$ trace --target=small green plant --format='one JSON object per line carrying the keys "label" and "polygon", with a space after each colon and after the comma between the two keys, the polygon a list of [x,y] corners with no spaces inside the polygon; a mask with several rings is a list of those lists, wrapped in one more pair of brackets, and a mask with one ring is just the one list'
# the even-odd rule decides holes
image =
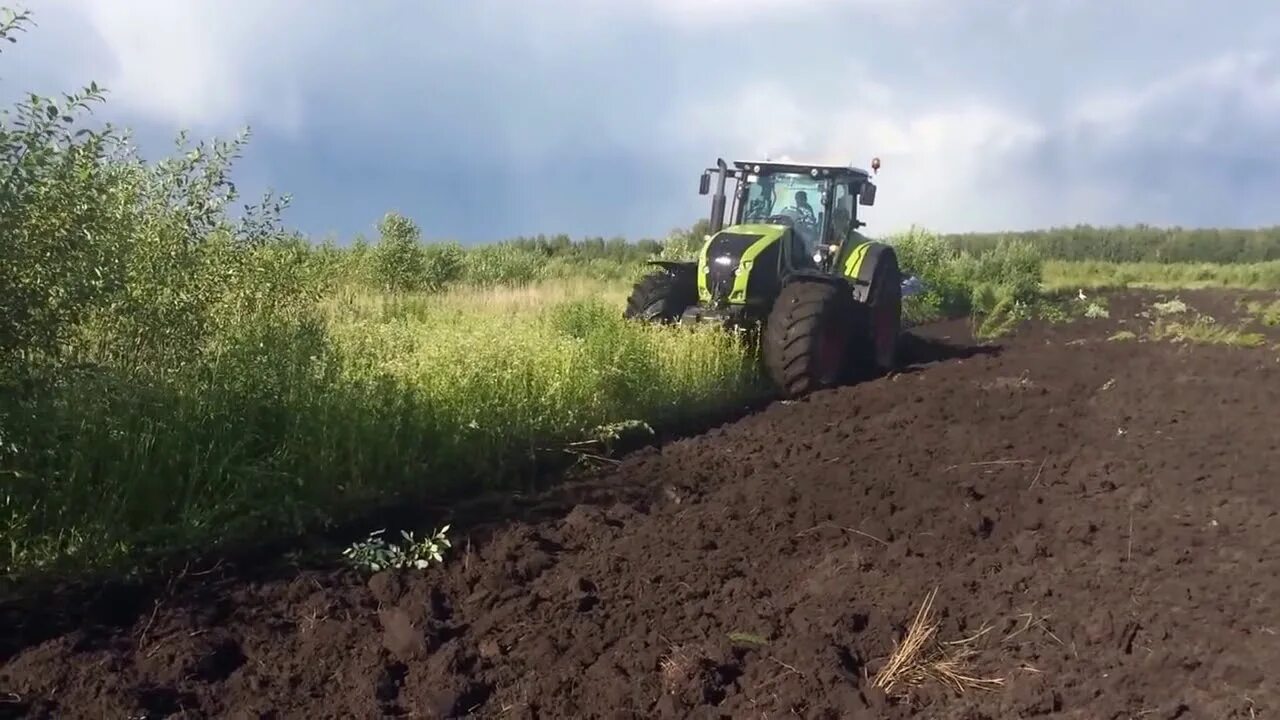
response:
{"label": "small green plant", "polygon": [[1137,339],[1136,333],[1128,330],[1122,330],[1111,335],[1108,339],[1110,341],[1128,341]]}
{"label": "small green plant", "polygon": [[1087,303],[1083,313],[1086,318],[1095,319],[1105,319],[1110,317],[1109,310],[1105,305],[1096,301]]}
{"label": "small green plant", "polygon": [[1187,305],[1179,299],[1176,298],[1166,302],[1157,302],[1152,305],[1152,309],[1159,315],[1177,315],[1186,313],[1189,309]]}
{"label": "small green plant", "polygon": [[607,452],[611,452],[617,443],[642,437],[649,438],[655,436],[655,431],[649,424],[639,420],[626,420],[597,427],[591,431],[590,436],[592,441],[600,444]]}
{"label": "small green plant", "polygon": [[1255,316],[1258,321],[1265,326],[1270,327],[1275,327],[1280,326],[1280,299],[1269,304],[1258,301],[1250,301],[1245,304],[1246,311],[1251,315]]}
{"label": "small green plant", "polygon": [[1055,324],[1064,323],[1070,321],[1070,314],[1066,308],[1060,303],[1046,300],[1037,305],[1036,312],[1039,318],[1047,322]]}
{"label": "small green plant", "polygon": [[728,633],[728,637],[731,642],[738,645],[747,645],[761,647],[768,644],[767,639],[757,634],[738,631]]}
{"label": "small green plant", "polygon": [[401,535],[405,542],[401,545],[392,544],[381,537],[384,530],[373,531],[365,540],[356,542],[345,550],[343,554],[353,566],[373,573],[389,569],[426,569],[432,562],[443,563],[443,549],[451,548],[451,543],[446,534],[451,526],[445,525],[432,536],[418,541],[411,532],[401,531]]}
{"label": "small green plant", "polygon": [[1231,327],[1219,325],[1213,317],[1201,315],[1188,322],[1157,320],[1153,325],[1149,334],[1152,339],[1201,344],[1210,344],[1243,347],[1260,347],[1266,343],[1266,338],[1259,333],[1246,331],[1240,327]]}

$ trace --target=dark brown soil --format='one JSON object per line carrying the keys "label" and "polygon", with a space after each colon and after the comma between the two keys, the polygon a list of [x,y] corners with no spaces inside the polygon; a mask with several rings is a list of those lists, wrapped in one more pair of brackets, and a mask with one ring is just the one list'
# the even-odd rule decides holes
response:
{"label": "dark brown soil", "polygon": [[[1272,345],[1252,349],[1108,340],[1120,327],[1136,327],[1153,294],[1128,294],[1111,300],[1111,319],[1025,326],[998,351],[935,362],[903,374],[770,407],[703,435],[634,453],[600,476],[548,495],[534,514],[459,536],[444,568],[367,576],[335,566],[273,577],[227,566],[162,587],[120,590],[76,609],[70,628],[53,611],[11,615],[0,674],[0,716],[87,717],[372,718],[376,717],[647,718],[1268,718],[1280,713],[1280,520],[1274,485],[1280,464],[1280,355]],[[962,673],[1003,681],[992,689],[954,690],[934,681],[884,694],[872,683],[923,600],[934,589],[939,639],[973,652]],[[1180,296],[1225,318],[1235,300],[1207,291]],[[963,342],[963,323],[929,328],[929,336]]]}

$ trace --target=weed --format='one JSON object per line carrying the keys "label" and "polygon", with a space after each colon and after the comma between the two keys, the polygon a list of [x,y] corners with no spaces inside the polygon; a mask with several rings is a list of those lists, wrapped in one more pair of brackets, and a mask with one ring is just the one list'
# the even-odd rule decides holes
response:
{"label": "weed", "polygon": [[731,642],[741,645],[759,646],[763,646],[767,645],[767,639],[756,634],[741,632],[732,632],[727,635]]}
{"label": "weed", "polygon": [[1105,304],[1094,301],[1087,304],[1083,313],[1084,317],[1092,319],[1103,319],[1111,317],[1109,311]]}
{"label": "weed", "polygon": [[1265,345],[1266,337],[1258,333],[1246,331],[1241,327],[1231,327],[1219,325],[1211,316],[1201,315],[1188,322],[1170,321],[1159,319],[1154,322],[1148,334],[1150,338],[1157,340],[1167,340],[1200,344],[1210,344],[1252,348]]}
{"label": "weed", "polygon": [[344,550],[343,554],[353,566],[373,573],[388,569],[426,569],[432,562],[443,563],[443,550],[452,546],[447,534],[450,525],[446,525],[428,538],[416,540],[412,532],[402,531],[401,535],[404,541],[402,545],[391,544],[382,538],[383,529],[373,532],[365,540],[356,543]]}
{"label": "weed", "polygon": [[1166,302],[1161,302],[1153,303],[1152,308],[1158,315],[1174,315],[1186,313],[1189,309],[1187,305],[1179,299],[1176,298]]}
{"label": "weed", "polygon": [[1269,303],[1264,303],[1260,301],[1249,301],[1245,303],[1246,312],[1255,317],[1258,322],[1267,327],[1275,327],[1280,326],[1280,299]]}

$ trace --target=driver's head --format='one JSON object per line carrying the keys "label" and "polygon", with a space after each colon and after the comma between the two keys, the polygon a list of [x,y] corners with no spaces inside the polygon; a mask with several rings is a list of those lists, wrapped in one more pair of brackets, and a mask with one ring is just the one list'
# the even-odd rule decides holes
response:
{"label": "driver's head", "polygon": [[802,190],[796,192],[795,197],[795,201],[797,206],[808,206],[807,197],[807,193]]}

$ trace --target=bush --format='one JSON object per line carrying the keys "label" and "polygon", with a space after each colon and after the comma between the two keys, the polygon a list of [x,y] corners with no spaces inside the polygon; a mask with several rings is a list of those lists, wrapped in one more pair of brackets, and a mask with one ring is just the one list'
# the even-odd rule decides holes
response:
{"label": "bush", "polygon": [[967,313],[971,305],[972,287],[968,286],[966,274],[960,268],[961,255],[945,243],[939,235],[914,227],[908,231],[885,240],[895,248],[904,276],[916,276],[923,282],[924,292],[906,299],[903,311],[910,322],[920,322]]}
{"label": "bush", "polygon": [[426,257],[420,242],[422,233],[412,220],[393,212],[385,215],[378,225],[379,240],[373,251],[373,258],[376,277],[382,289],[395,292],[422,290],[426,280]]}
{"label": "bush", "polygon": [[904,274],[916,276],[924,283],[925,292],[907,299],[903,310],[910,322],[920,322],[975,313],[986,316],[999,316],[1002,323],[1011,313],[1021,316],[1026,307],[1036,303],[1041,293],[1043,263],[1037,250],[1029,243],[1013,240],[1000,242],[994,247],[975,254],[958,250],[939,235],[916,228],[888,239],[898,253]]}
{"label": "bush", "polygon": [[544,272],[547,261],[545,256],[537,252],[499,245],[478,247],[466,253],[463,265],[463,277],[467,283],[479,286],[509,285],[520,286],[529,284],[544,277]]}
{"label": "bush", "polygon": [[430,291],[439,291],[461,280],[465,269],[466,253],[457,242],[426,245],[423,251],[423,289]]}

